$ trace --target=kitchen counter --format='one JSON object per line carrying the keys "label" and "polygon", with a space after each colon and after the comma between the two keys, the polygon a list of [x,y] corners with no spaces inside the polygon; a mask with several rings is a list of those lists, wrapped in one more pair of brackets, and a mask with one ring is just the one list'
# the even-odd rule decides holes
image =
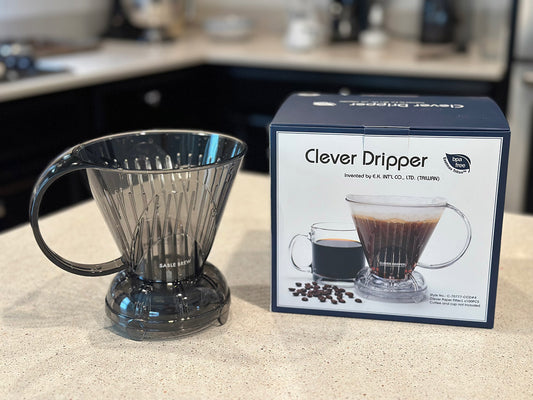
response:
{"label": "kitchen counter", "polygon": [[135,77],[205,64],[274,68],[337,73],[372,74],[411,77],[440,78],[496,82],[504,77],[505,65],[503,61],[483,59],[474,52],[470,54],[439,54],[428,57],[421,57],[422,52],[427,55],[428,48],[423,48],[415,42],[392,40],[383,48],[376,50],[363,48],[355,43],[342,43],[319,47],[309,52],[290,52],[284,47],[282,35],[268,32],[257,33],[246,41],[214,41],[201,32],[192,30],[176,41],[169,43],[153,44],[116,40],[104,40],[99,49],[75,54],[48,57],[41,60],[43,66],[59,68],[68,68],[67,72],[0,84],[0,101],[5,101]]}
{"label": "kitchen counter", "polygon": [[[269,180],[266,175],[240,172],[230,197],[209,260],[223,271],[233,292],[228,323],[179,340],[136,342],[115,334],[104,312],[104,299],[111,277],[88,278],[70,274],[52,265],[39,250],[28,224],[0,235],[3,271],[2,304],[0,318],[0,391],[4,398],[107,398],[128,399],[147,398],[284,398],[389,399],[466,398],[470,399],[533,398],[533,246],[533,218],[515,214],[505,214],[499,280],[494,330],[385,321],[275,313],[269,312],[270,248]],[[41,225],[45,239],[63,256],[86,262],[104,261],[118,254],[93,202],[87,202],[42,219]]]}

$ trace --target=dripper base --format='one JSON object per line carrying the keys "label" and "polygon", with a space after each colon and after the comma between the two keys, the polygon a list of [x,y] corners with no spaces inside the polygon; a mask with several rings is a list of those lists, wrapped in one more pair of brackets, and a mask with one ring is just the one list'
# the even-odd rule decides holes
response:
{"label": "dripper base", "polygon": [[427,299],[427,286],[423,277],[420,273],[414,271],[404,280],[400,280],[384,279],[372,274],[371,270],[367,267],[361,271],[356,279],[355,286],[357,292],[363,297],[367,299],[386,302],[405,303],[418,303]]}
{"label": "dripper base", "polygon": [[230,303],[230,291],[224,277],[218,269],[210,263],[205,263],[203,274],[193,281],[168,283],[164,282],[148,282],[129,272],[124,271],[117,274],[111,284],[110,289],[106,297],[106,313],[113,322],[118,332],[133,340],[160,339],[174,338],[193,334],[212,325],[223,324],[227,321]]}

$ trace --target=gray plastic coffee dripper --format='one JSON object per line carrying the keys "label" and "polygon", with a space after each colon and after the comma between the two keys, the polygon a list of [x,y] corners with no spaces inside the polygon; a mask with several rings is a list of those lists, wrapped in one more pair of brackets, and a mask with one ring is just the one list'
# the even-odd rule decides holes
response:
{"label": "gray plastic coffee dripper", "polygon": [[[36,183],[30,202],[30,221],[36,240],[44,254],[59,267],[76,274],[98,276],[119,272],[112,282],[106,298],[106,313],[121,332],[134,339],[175,337],[196,332],[216,322],[223,324],[227,318],[230,301],[230,291],[223,276],[217,268],[206,262],[234,179],[246,151],[245,143],[233,137],[221,134],[195,131],[155,130],[111,135],[80,144],[58,156],[44,171]],[[92,194],[121,253],[121,257],[108,262],[96,264],[83,264],[65,259],[51,249],[43,239],[39,226],[39,208],[45,192],[55,180],[75,170],[86,170]]]}

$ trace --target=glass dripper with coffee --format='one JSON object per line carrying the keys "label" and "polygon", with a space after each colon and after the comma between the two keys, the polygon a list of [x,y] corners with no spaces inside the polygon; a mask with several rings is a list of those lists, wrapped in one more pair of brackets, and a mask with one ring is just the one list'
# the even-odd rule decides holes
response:
{"label": "glass dripper with coffee", "polygon": [[[426,299],[427,287],[423,276],[414,268],[440,269],[451,265],[464,255],[471,241],[471,226],[466,216],[458,209],[442,198],[413,197],[403,196],[371,196],[348,194],[346,198],[369,266],[362,270],[356,279],[356,289],[365,297],[377,300],[397,302],[419,302]],[[467,234],[464,245],[458,254],[448,261],[436,264],[420,264],[419,260],[443,213],[448,208],[458,214],[465,225]]]}
{"label": "glass dripper with coffee", "polygon": [[[133,339],[173,337],[193,333],[216,322],[223,324],[227,319],[230,301],[230,291],[221,272],[207,260],[234,179],[246,150],[246,145],[236,138],[222,134],[193,131],[158,130],[116,134],[86,142],[76,146],[60,155],[46,168],[35,185],[30,204],[30,221],[36,240],[44,254],[59,267],[76,274],[92,276],[99,276],[118,272],[111,284],[106,300],[106,312],[117,328]],[[42,237],[38,224],[40,203],[48,187],[58,178],[75,170],[86,170],[92,194],[121,253],[121,258],[98,264],[83,264],[67,260],[50,249]]]}

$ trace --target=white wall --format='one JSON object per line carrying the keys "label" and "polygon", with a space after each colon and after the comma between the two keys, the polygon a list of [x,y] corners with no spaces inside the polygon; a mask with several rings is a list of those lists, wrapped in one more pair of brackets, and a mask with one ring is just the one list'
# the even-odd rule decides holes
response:
{"label": "white wall", "polygon": [[[102,32],[107,24],[107,16],[113,0],[0,0],[0,38],[38,35],[65,38],[72,38],[94,36]],[[286,26],[287,8],[291,3],[298,0],[188,0],[194,2],[198,22],[209,16],[232,13],[239,13],[253,17],[257,25],[268,29],[283,30]],[[387,21],[388,28],[400,36],[416,36],[418,20],[413,19],[412,13],[419,14],[413,11],[421,6],[423,0],[384,0],[397,15],[404,15],[401,24],[396,21]],[[491,14],[500,14],[505,17],[510,7],[511,0],[467,0],[472,2],[478,10],[490,10]],[[330,0],[300,0],[316,3],[321,10],[325,10]],[[412,23],[404,23],[412,19]],[[483,15],[482,20],[488,19]],[[491,21],[490,25],[495,23]]]}
{"label": "white wall", "polygon": [[0,20],[11,18],[22,18],[36,16],[41,16],[58,14],[79,13],[104,7],[109,3],[109,0],[0,0]]}
{"label": "white wall", "polygon": [[[0,0],[0,38],[24,37],[35,35],[72,38],[97,35],[104,29],[107,19],[108,12],[113,0]],[[193,0],[199,23],[204,17],[232,13],[239,13],[256,17],[258,23],[265,26],[285,26],[286,4],[293,0]],[[305,0],[326,4],[330,0]]]}
{"label": "white wall", "polygon": [[107,23],[107,16],[111,1],[107,0],[0,0],[0,39],[6,38],[38,36],[75,39],[95,36],[102,32]]}

